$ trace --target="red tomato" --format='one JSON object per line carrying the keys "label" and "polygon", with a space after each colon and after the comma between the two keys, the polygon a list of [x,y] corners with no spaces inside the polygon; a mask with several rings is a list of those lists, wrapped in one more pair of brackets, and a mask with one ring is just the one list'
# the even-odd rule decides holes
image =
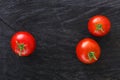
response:
{"label": "red tomato", "polygon": [[91,34],[95,36],[102,37],[100,36],[105,36],[110,30],[111,25],[110,20],[106,17],[102,15],[95,15],[97,16],[93,16],[92,19],[91,17],[88,23],[88,29]]}
{"label": "red tomato", "polygon": [[91,64],[95,62],[99,59],[101,52],[100,54],[101,50],[100,47],[96,41],[90,38],[86,38],[82,40],[77,44],[76,48],[76,52],[78,59],[82,62],[86,64]]}
{"label": "red tomato", "polygon": [[35,39],[30,33],[23,31],[21,31],[16,33],[12,36],[11,43],[11,47],[14,52],[20,56],[27,56],[33,53],[34,49],[35,51],[36,43]]}

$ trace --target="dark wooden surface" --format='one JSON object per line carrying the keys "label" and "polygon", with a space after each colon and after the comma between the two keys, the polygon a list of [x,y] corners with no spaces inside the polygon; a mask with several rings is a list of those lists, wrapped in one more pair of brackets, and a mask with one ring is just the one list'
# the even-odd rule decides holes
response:
{"label": "dark wooden surface", "polygon": [[[0,80],[120,80],[120,0],[0,0]],[[96,40],[100,45],[102,49],[102,53],[101,57],[98,62],[92,65],[85,65],[78,61],[75,54],[75,47],[79,40],[86,37],[90,37]],[[16,32],[21,30],[28,31],[34,35],[37,42],[37,47],[35,51],[31,56],[27,57],[20,57],[14,54],[11,50],[10,45],[9,46],[11,36]],[[102,14],[108,17],[111,21],[112,25],[111,32],[106,36],[101,38],[97,38],[90,35],[87,29],[87,23],[90,17],[91,17],[97,14]]]}

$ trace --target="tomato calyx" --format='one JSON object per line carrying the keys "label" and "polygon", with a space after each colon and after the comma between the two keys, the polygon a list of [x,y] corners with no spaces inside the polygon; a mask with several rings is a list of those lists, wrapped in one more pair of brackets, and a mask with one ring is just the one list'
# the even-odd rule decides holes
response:
{"label": "tomato calyx", "polygon": [[102,24],[96,24],[96,31],[100,31],[104,32],[103,27],[102,29]]}
{"label": "tomato calyx", "polygon": [[22,53],[25,49],[25,44],[21,43],[20,43],[17,41],[16,40],[17,48],[21,51],[17,54],[20,56],[22,55]]}
{"label": "tomato calyx", "polygon": [[93,60],[91,59],[97,60],[96,55],[95,57],[95,52],[89,52],[88,56],[90,61],[91,60]]}

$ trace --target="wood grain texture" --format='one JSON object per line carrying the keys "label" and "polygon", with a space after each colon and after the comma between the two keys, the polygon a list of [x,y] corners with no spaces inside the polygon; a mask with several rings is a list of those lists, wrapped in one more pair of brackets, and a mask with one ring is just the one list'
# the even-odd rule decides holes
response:
{"label": "wood grain texture", "polygon": [[[106,0],[102,1],[94,0],[0,0],[0,56],[0,80],[120,80],[120,44],[120,1],[118,0],[112,1],[114,0]],[[100,45],[102,49],[102,54],[100,60],[96,63],[92,65],[85,65],[78,61],[75,54],[75,47],[78,41],[86,37],[90,37],[96,40]],[[27,57],[19,57],[14,54],[11,50],[9,43],[11,36],[16,32],[21,30],[28,31],[34,35],[37,42],[37,48],[35,52],[31,56]],[[87,29],[87,23],[90,17],[91,17],[97,14],[102,14],[106,16],[111,20],[112,26],[110,34],[106,36],[101,38],[97,38],[90,35]]]}

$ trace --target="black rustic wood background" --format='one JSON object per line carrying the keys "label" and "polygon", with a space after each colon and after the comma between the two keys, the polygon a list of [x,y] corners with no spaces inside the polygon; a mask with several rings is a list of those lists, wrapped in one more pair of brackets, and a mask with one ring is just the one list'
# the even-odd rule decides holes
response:
{"label": "black rustic wood background", "polygon": [[[120,80],[120,0],[0,0],[0,80]],[[84,39],[82,38],[89,37],[95,39],[100,45],[102,49],[101,57],[97,63],[90,65],[86,65],[78,61],[76,57],[75,51],[75,47],[79,40]],[[31,56],[27,57],[20,57],[14,54],[11,49],[10,46],[10,40],[12,35],[16,32],[23,30],[21,31],[27,31],[33,34],[37,42],[37,47],[35,51]],[[111,31],[107,36],[101,38],[97,38],[90,35],[87,29],[87,23],[90,17],[91,17],[97,14],[101,14],[106,16],[110,19],[112,24]]]}

